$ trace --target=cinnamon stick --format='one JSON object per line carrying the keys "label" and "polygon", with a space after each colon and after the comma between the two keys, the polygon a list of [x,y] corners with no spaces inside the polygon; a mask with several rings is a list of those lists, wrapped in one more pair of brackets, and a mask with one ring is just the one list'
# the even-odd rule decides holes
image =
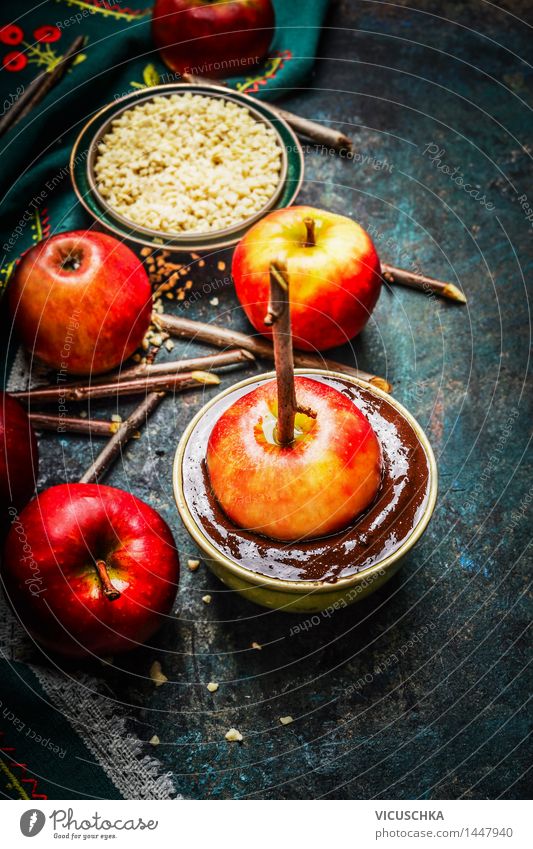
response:
{"label": "cinnamon stick", "polygon": [[419,274],[382,263],[382,272],[385,282],[401,285],[428,293],[432,293],[444,298],[465,305],[467,302],[467,298],[459,288],[452,283],[442,281]]}
{"label": "cinnamon stick", "polygon": [[[153,313],[152,320],[161,330],[176,338],[183,338],[192,339],[222,348],[239,348],[249,351],[258,357],[270,360],[274,360],[274,348],[265,338],[253,337],[238,331],[181,317],[164,314]],[[299,368],[325,369],[353,376],[370,383],[387,392],[392,392],[392,385],[385,379],[361,370],[314,354],[295,351],[293,355],[294,365]]]}
{"label": "cinnamon stick", "polygon": [[[294,130],[296,134],[320,144],[336,150],[352,151],[352,141],[343,133],[314,121],[295,114],[269,102],[267,107],[279,116]],[[187,83],[204,84],[229,87],[224,81],[210,79],[195,75],[184,73],[181,78]]]}
{"label": "cinnamon stick", "polygon": [[146,397],[120,426],[118,430],[111,438],[80,479],[79,483],[96,483],[102,477],[122,451],[122,449],[145,423],[147,419],[159,405],[165,396],[165,392],[151,392]]}
{"label": "cinnamon stick", "polygon": [[21,391],[12,393],[13,397],[32,404],[48,404],[57,402],[60,397],[64,401],[76,402],[129,395],[142,394],[148,391],[173,391],[178,392],[197,387],[203,384],[220,384],[220,379],[214,374],[202,371],[194,371],[180,374],[166,374],[122,380],[116,380],[109,383],[92,385],[55,386]]}
{"label": "cinnamon stick", "polygon": [[103,420],[89,419],[44,414],[31,412],[28,417],[35,429],[60,433],[64,432],[84,434],[97,437],[110,437],[118,428],[118,423]]}

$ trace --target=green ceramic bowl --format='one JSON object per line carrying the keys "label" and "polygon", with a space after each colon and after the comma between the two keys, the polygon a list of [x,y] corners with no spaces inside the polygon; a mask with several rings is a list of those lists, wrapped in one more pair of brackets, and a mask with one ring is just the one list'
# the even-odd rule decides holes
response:
{"label": "green ceramic bowl", "polygon": [[229,557],[214,544],[197,521],[188,504],[183,485],[183,462],[188,443],[197,425],[214,404],[242,388],[262,380],[272,380],[275,376],[275,372],[246,379],[230,387],[210,400],[191,421],[179,442],[173,466],[173,485],[175,498],[180,517],[192,538],[202,550],[207,566],[225,585],[243,595],[246,599],[267,608],[281,610],[285,612],[314,613],[346,606],[367,597],[381,586],[399,569],[402,559],[420,538],[428,524],[435,506],[437,494],[437,469],[433,452],[425,433],[413,417],[398,401],[378,388],[356,378],[339,373],[322,370],[297,369],[294,373],[309,376],[315,375],[345,381],[364,388],[400,413],[412,427],[427,457],[429,472],[428,494],[424,508],[410,534],[394,552],[371,566],[334,582],[287,580],[263,575],[247,568]]}
{"label": "green ceramic bowl", "polygon": [[[255,222],[272,210],[288,207],[293,203],[302,185],[304,173],[304,157],[300,143],[288,125],[264,103],[239,92],[209,84],[194,84],[172,83],[135,91],[109,104],[98,112],[83,128],[73,147],[70,162],[70,171],[73,187],[79,201],[89,214],[106,229],[118,237],[143,246],[161,248],[177,252],[204,251],[217,250],[235,245]],[[282,151],[282,169],[278,188],[272,199],[262,210],[243,223],[240,227],[212,233],[197,233],[174,235],[153,232],[137,226],[112,210],[99,195],[93,177],[93,169],[97,142],[105,132],[111,121],[121,112],[157,95],[181,94],[187,91],[233,101],[247,107],[256,118],[263,121],[275,131]]]}

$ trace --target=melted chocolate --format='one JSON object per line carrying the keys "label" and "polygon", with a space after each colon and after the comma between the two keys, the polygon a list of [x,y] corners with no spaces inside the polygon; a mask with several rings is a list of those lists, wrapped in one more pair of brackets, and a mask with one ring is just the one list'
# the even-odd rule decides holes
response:
{"label": "melted chocolate", "polygon": [[285,543],[247,532],[233,525],[219,506],[211,490],[205,459],[208,439],[215,421],[239,397],[253,390],[264,381],[259,380],[220,399],[197,424],[188,441],[183,462],[183,475],[185,499],[195,521],[217,549],[241,565],[262,575],[290,580],[319,580],[332,582],[365,569],[397,550],[410,534],[422,516],[429,494],[429,464],[425,451],[411,425],[396,409],[367,390],[340,379],[310,375],[314,379],[328,383],[350,398],[369,420],[382,446],[384,467],[381,487],[372,505],[342,532],[308,541]]}

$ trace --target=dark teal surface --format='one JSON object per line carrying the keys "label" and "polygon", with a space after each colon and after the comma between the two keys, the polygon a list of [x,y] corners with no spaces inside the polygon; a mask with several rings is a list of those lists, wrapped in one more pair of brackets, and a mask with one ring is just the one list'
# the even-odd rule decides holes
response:
{"label": "dark teal surface", "polygon": [[[172,772],[178,791],[193,798],[526,798],[531,751],[528,742],[530,579],[531,466],[526,455],[531,433],[531,407],[526,390],[531,327],[527,287],[531,273],[531,225],[525,204],[533,205],[531,181],[531,68],[525,61],[531,43],[526,3],[414,3],[342,2],[332,4],[309,88],[288,92],[283,106],[341,128],[354,137],[357,154],[353,162],[308,149],[301,201],[351,215],[372,232],[383,260],[456,282],[468,294],[467,308],[400,288],[383,292],[371,322],[353,347],[336,351],[334,356],[391,379],[398,399],[411,409],[432,440],[440,472],[440,497],[429,529],[392,582],[370,599],[330,617],[290,617],[257,609],[220,585],[202,566],[194,575],[184,565],[198,554],[178,521],[171,490],[171,463],[180,433],[205,398],[201,391],[165,400],[140,442],[133,443],[107,479],[110,484],[131,489],[163,514],[175,532],[184,566],[175,619],[158,636],[155,646],[115,660],[115,669],[90,671],[105,675],[112,694],[125,704],[133,728],[148,741],[156,733],[161,741],[156,754]],[[243,329],[248,327],[219,261],[229,262],[229,252],[210,257],[206,269],[191,269],[197,295],[185,315]],[[98,448],[81,439],[43,437],[40,486],[78,478]],[[147,676],[153,659],[158,658],[170,682],[156,689]],[[242,745],[226,743],[223,734],[234,725],[244,736]],[[470,190],[486,197],[485,205],[455,182],[460,170]],[[171,355],[208,350],[180,342]],[[114,412],[100,403],[91,409],[95,415]],[[432,162],[429,144],[444,152]],[[221,684],[211,695],[205,685],[212,680]],[[278,719],[288,714],[295,722],[283,727]]]}

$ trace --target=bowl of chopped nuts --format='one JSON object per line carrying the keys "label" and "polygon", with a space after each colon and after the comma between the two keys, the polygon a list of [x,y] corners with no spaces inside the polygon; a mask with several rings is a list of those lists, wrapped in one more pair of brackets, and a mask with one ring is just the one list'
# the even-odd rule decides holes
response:
{"label": "bowl of chopped nuts", "polygon": [[78,198],[87,211],[107,229],[124,238],[142,245],[181,251],[217,249],[234,245],[251,226],[271,210],[288,206],[294,201],[303,181],[303,151],[292,130],[266,105],[238,92],[207,84],[170,84],[137,91],[105,107],[86,124],[73,147],[71,158],[71,178]]}

